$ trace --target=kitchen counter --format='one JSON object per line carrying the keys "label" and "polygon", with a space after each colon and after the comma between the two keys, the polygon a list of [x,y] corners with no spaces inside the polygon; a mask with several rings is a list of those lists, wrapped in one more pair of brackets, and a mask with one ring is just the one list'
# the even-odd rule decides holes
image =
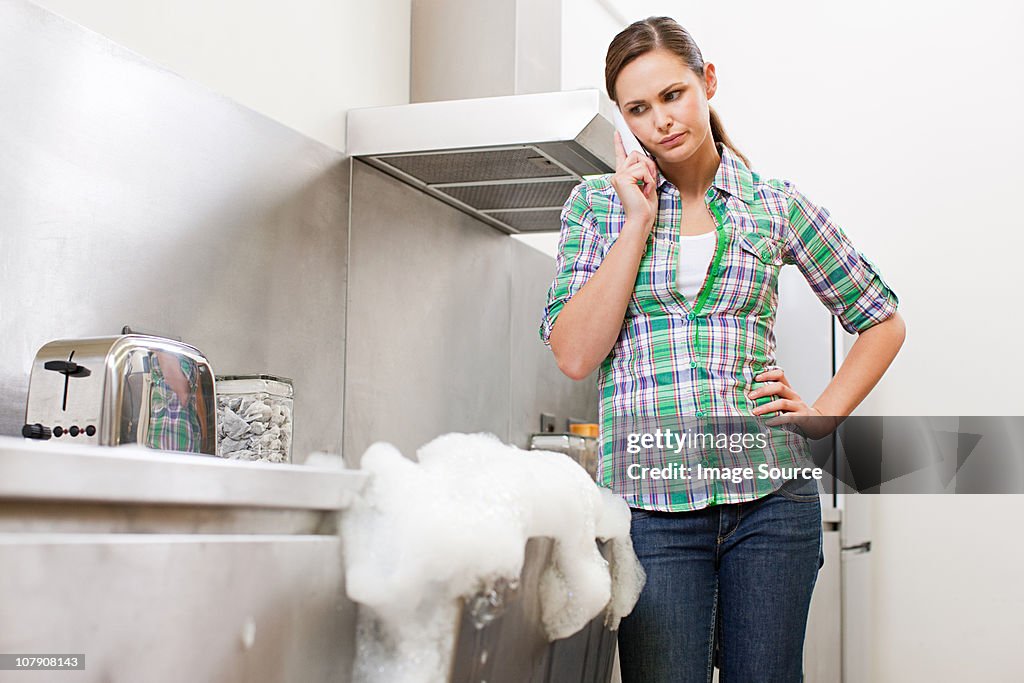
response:
{"label": "kitchen counter", "polygon": [[[365,483],[366,473],[332,468],[248,462],[130,447],[98,447],[0,437],[0,653],[84,653],[85,671],[46,672],[47,681],[145,680],[149,681],[212,680],[229,683],[293,680],[348,682],[354,653],[355,606],[344,593],[343,547],[337,532],[338,519]],[[37,681],[40,672],[1,672],[3,681]]]}

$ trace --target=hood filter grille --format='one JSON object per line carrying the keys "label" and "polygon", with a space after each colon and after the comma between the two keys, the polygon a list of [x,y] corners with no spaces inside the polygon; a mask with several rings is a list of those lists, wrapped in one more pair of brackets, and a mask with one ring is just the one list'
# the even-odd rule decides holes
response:
{"label": "hood filter grille", "polygon": [[428,185],[436,184],[499,181],[557,177],[572,174],[532,146],[512,148],[475,151],[454,150],[442,152],[383,156],[377,158]]}
{"label": "hood filter grille", "polygon": [[375,166],[459,208],[470,212],[493,226],[510,233],[560,230],[560,211],[573,188],[582,178],[549,154],[535,146],[519,145],[506,147],[482,149],[464,149],[369,156],[363,158]]}
{"label": "hood filter grille", "polygon": [[478,210],[489,211],[504,209],[520,209],[561,207],[577,183],[576,179],[568,180],[557,179],[553,181],[522,183],[498,183],[486,185],[461,185],[438,187],[439,191]]}

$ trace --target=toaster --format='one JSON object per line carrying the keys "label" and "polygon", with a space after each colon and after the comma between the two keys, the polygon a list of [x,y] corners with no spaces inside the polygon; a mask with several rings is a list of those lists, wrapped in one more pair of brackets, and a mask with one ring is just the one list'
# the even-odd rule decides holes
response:
{"label": "toaster", "polygon": [[27,438],[110,446],[134,444],[157,449],[216,455],[216,405],[214,375],[208,361],[196,348],[174,340],[141,334],[125,334],[119,336],[58,340],[47,343],[37,351],[30,375],[25,424],[21,433]]}

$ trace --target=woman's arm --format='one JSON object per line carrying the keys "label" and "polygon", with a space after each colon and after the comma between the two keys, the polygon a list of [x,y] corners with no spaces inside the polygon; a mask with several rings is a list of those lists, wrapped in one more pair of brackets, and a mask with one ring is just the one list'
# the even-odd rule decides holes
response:
{"label": "woman's arm", "polygon": [[560,370],[575,381],[583,379],[596,369],[612,349],[621,331],[628,302],[634,289],[640,261],[645,253],[648,238],[656,219],[659,200],[656,184],[657,167],[654,160],[635,151],[627,154],[617,131],[614,140],[617,172],[610,179],[626,215],[625,223],[600,265],[582,288],[567,300],[550,331],[549,342]]}
{"label": "woman's arm", "polygon": [[899,299],[877,272],[872,263],[856,249],[845,233],[832,219],[827,209],[814,203],[789,181],[768,181],[788,196],[789,222],[786,232],[784,261],[796,264],[815,294],[848,332],[859,335],[842,366],[813,406],[808,406],[791,387],[782,370],[761,373],[754,380],[770,382],[749,393],[751,397],[776,394],[781,398],[752,410],[756,416],[779,410],[782,414],[766,422],[770,426],[795,421],[812,440],[827,435],[860,404],[886,371],[904,341],[905,325],[897,310]]}
{"label": "woman's arm", "polygon": [[812,407],[822,415],[843,418],[850,415],[876,385],[892,362],[905,340],[906,330],[904,321],[898,312],[885,320],[861,332],[856,339],[849,353],[836,374]]}
{"label": "woman's arm", "polygon": [[756,408],[751,412],[756,415],[779,411],[784,414],[766,421],[769,426],[796,423],[810,439],[820,439],[835,430],[845,417],[849,416],[875,386],[889,366],[901,347],[905,338],[905,323],[898,312],[894,312],[890,317],[860,332],[850,352],[837,372],[813,406],[808,406],[790,384],[782,369],[769,370],[756,376],[755,380],[768,383],[748,393],[751,398],[767,395],[778,395],[777,399]]}
{"label": "woman's arm", "polygon": [[634,289],[640,261],[646,249],[647,233],[642,226],[630,226],[628,220],[619,237],[610,248],[601,265],[580,291],[567,301],[551,330],[550,344],[560,371],[575,380],[584,379],[600,365],[615,343],[622,328],[626,307]]}

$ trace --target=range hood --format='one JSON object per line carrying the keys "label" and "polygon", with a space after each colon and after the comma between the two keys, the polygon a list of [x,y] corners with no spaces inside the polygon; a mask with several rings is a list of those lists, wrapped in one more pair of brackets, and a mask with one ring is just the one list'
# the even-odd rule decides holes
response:
{"label": "range hood", "polygon": [[604,55],[581,57],[592,46],[589,37],[561,30],[568,3],[558,0],[411,0],[410,103],[405,105],[348,111],[346,152],[508,234],[558,231],[560,211],[570,192],[583,176],[610,172],[614,167],[612,103],[599,88],[603,75],[580,66],[601,63]]}
{"label": "range hood", "polygon": [[606,173],[614,168],[613,127],[608,107],[615,106],[597,89],[467,99],[350,110],[347,119],[347,153],[508,233],[558,231],[560,210],[571,190],[583,176]]}

